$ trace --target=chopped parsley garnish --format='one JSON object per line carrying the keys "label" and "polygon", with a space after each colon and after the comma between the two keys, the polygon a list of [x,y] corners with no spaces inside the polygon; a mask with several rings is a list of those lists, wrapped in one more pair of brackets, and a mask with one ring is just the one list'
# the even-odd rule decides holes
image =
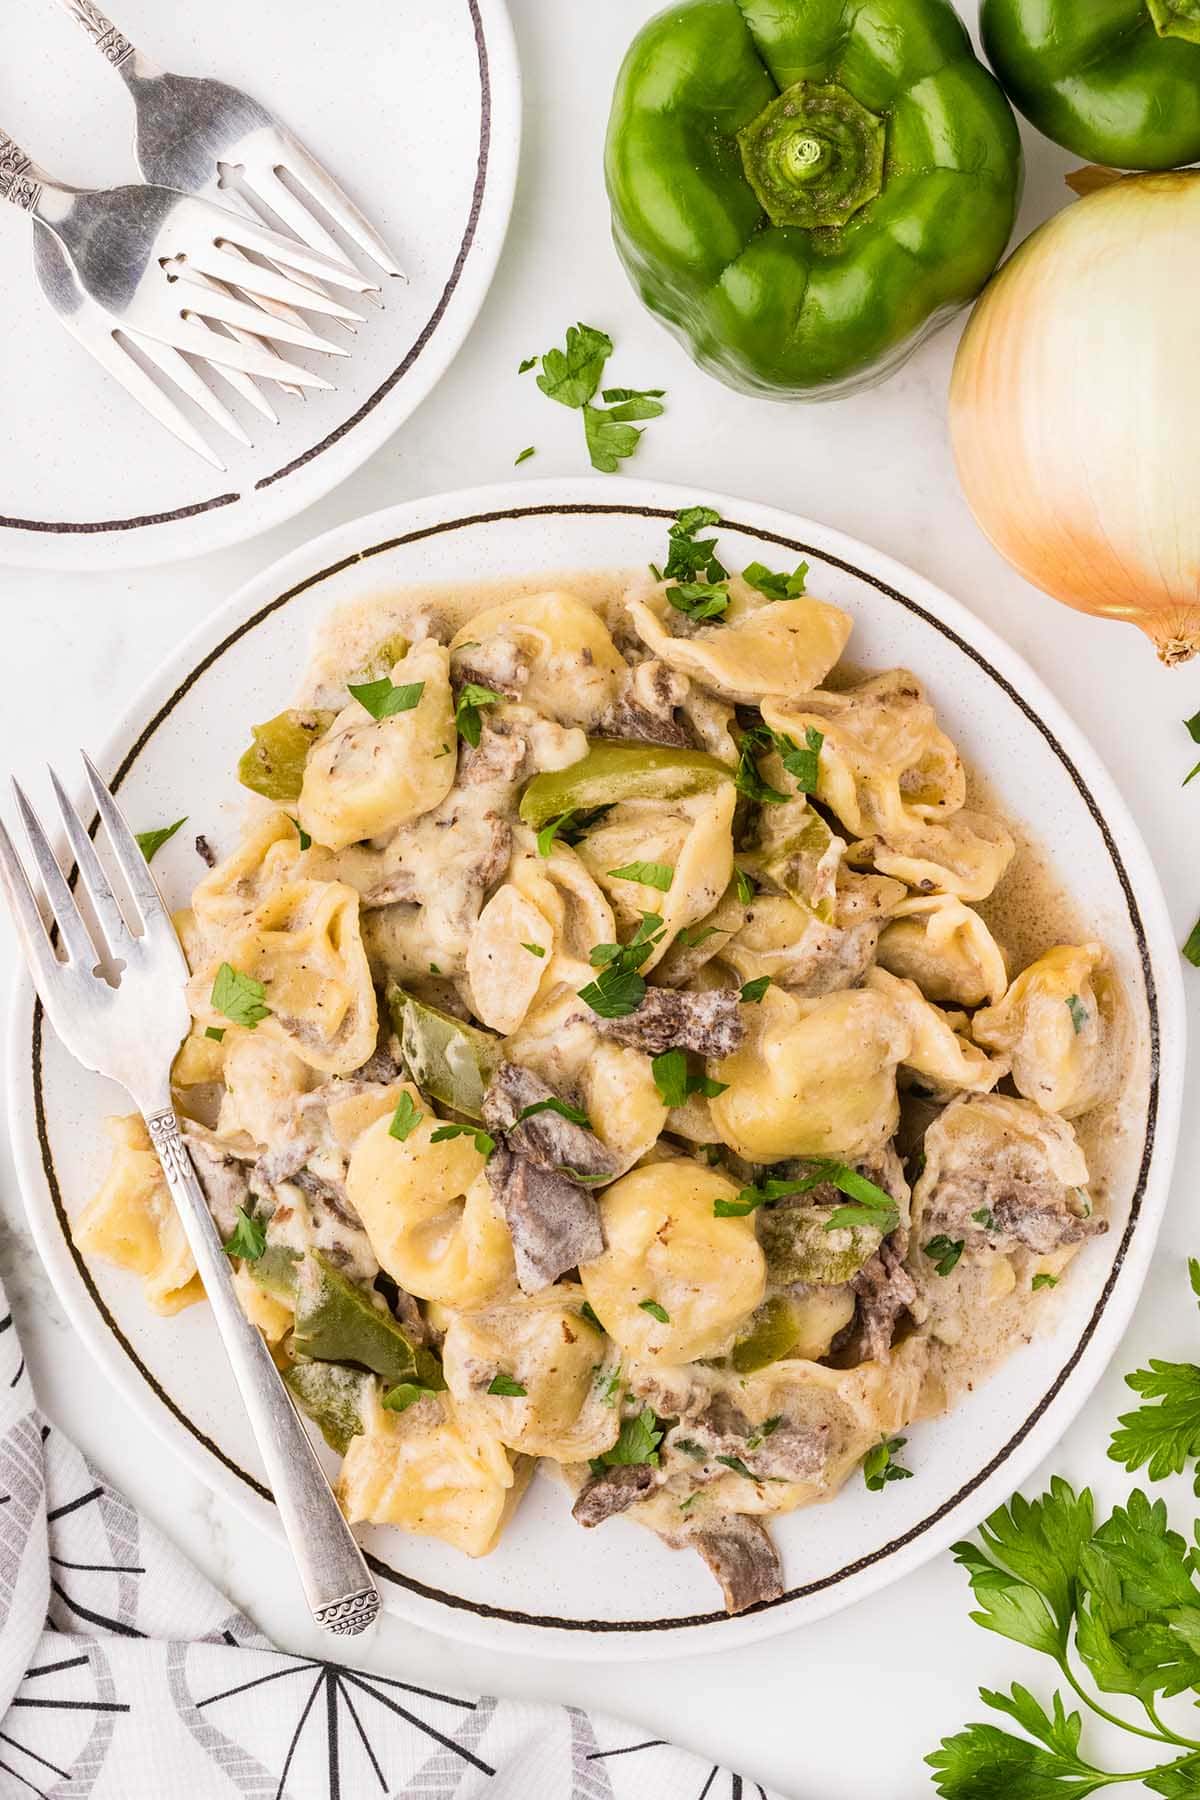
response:
{"label": "chopped parsley garnish", "polygon": [[265,1004],[265,988],[263,983],[234,969],[228,962],[223,962],[218,969],[211,992],[210,1001],[213,1007],[233,1023],[252,1030],[271,1013],[271,1008]]}
{"label": "chopped parsley garnish", "polygon": [[678,512],[668,535],[668,556],[663,571],[663,579],[689,583],[702,577],[709,583],[719,583],[727,580],[728,572],[716,557],[716,538],[701,540],[696,537],[697,532],[718,525],[721,517],[715,510],[702,506],[695,506]]}
{"label": "chopped parsley garnish", "polygon": [[689,1438],[676,1438],[671,1447],[678,1450],[694,1459],[702,1461],[707,1460],[708,1452],[704,1446]]}
{"label": "chopped parsley garnish", "polygon": [[783,1414],[778,1414],[770,1417],[762,1422],[757,1429],[746,1441],[746,1447],[748,1451],[754,1451],[783,1424]]}
{"label": "chopped parsley garnish", "polygon": [[239,1206],[236,1210],[236,1219],[233,1231],[222,1247],[226,1254],[250,1261],[257,1261],[264,1253],[266,1245],[265,1227],[249,1215]]}
{"label": "chopped parsley garnish", "polygon": [[603,1331],[603,1327],[591,1304],[585,1300],[580,1309],[581,1316],[597,1330]]}
{"label": "chopped parsley garnish", "polygon": [[[1143,1467],[1154,1482],[1184,1471],[1189,1460],[1200,1456],[1200,1366],[1151,1358],[1148,1367],[1125,1376],[1126,1384],[1147,1403],[1119,1418],[1109,1446],[1109,1456],[1131,1472]],[[1200,1262],[1193,1258],[1188,1264],[1192,1293],[1200,1300]],[[1194,1490],[1200,1498],[1200,1473],[1196,1473]]]}
{"label": "chopped parsley garnish", "polygon": [[676,935],[676,943],[685,948],[693,948],[701,946],[713,936],[725,934],[722,929],[714,926],[698,926],[681,929]]}
{"label": "chopped parsley garnish", "polygon": [[170,825],[135,834],[136,841],[147,863],[151,862],[159,849],[176,834],[186,821],[186,815]]}
{"label": "chopped parsley garnish", "polygon": [[719,1454],[713,1459],[718,1463],[724,1465],[740,1476],[753,1482],[757,1482],[759,1478],[753,1474],[742,1460],[735,1455]]}
{"label": "chopped parsley garnish", "polygon": [[608,1467],[643,1464],[657,1465],[659,1461],[659,1446],[663,1436],[663,1426],[651,1407],[647,1406],[637,1415],[622,1422],[618,1438],[613,1447],[590,1461],[593,1473],[600,1474]]}
{"label": "chopped parsley garnish", "polygon": [[638,971],[652,951],[666,927],[658,913],[644,912],[638,930],[627,945],[603,944],[593,947],[588,956],[592,965],[603,970],[597,980],[580,990],[579,998],[601,1017],[622,1017],[636,1011],[645,996],[646,983]]}
{"label": "chopped parsley garnish", "polygon": [[431,1132],[430,1143],[449,1141],[466,1135],[472,1138],[477,1152],[484,1157],[490,1156],[495,1149],[495,1140],[490,1134],[483,1130],[470,1125],[454,1123],[440,1125]]}
{"label": "chopped parsley garnish", "polygon": [[895,1201],[886,1191],[846,1164],[827,1161],[813,1162],[807,1174],[791,1178],[771,1178],[759,1185],[742,1188],[735,1201],[715,1201],[713,1215],[721,1217],[745,1216],[772,1201],[809,1192],[818,1186],[831,1185],[849,1198],[853,1204],[836,1209],[826,1224],[827,1231],[857,1227],[871,1227],[887,1237],[899,1224],[899,1211]]}
{"label": "chopped parsley garnish", "polygon": [[[1200,711],[1184,722],[1190,736],[1195,743],[1200,743]],[[1184,787],[1200,774],[1200,763],[1197,763],[1185,778],[1183,783]]]}
{"label": "chopped parsley garnish", "polygon": [[899,1436],[882,1441],[867,1452],[862,1465],[866,1488],[872,1492],[879,1492],[890,1482],[911,1478],[913,1473],[893,1460],[906,1446],[907,1440]]}
{"label": "chopped parsley garnish", "polygon": [[389,1136],[404,1142],[424,1116],[413,1100],[410,1094],[406,1092],[401,1094],[389,1126]]}
{"label": "chopped parsley garnish", "polygon": [[664,1307],[657,1301],[653,1299],[645,1299],[638,1303],[640,1309],[662,1324],[669,1324],[670,1316]]}
{"label": "chopped parsley garnish", "polygon": [[806,591],[806,578],[810,568],[807,562],[801,562],[791,575],[772,572],[759,561],[754,561],[742,571],[742,578],[746,583],[772,600],[784,600],[803,596]]}
{"label": "chopped parsley garnish", "polygon": [[518,374],[523,374],[533,369],[537,364],[539,359],[536,355],[522,359],[518,366]]}
{"label": "chopped parsley garnish", "polygon": [[455,711],[455,725],[459,734],[467,744],[474,748],[479,746],[481,735],[480,709],[500,703],[504,697],[495,691],[469,680],[461,689]]}
{"label": "chopped parsley garnish", "polygon": [[678,1509],[682,1514],[688,1512],[694,1505],[699,1497],[698,1492],[694,1492],[681,1502]]}
{"label": "chopped parsley garnish", "polygon": [[738,742],[739,760],[734,775],[734,785],[745,797],[760,805],[786,804],[788,796],[773,787],[762,778],[758,766],[758,758],[772,746],[773,736],[765,725],[745,731]]}
{"label": "chopped parsley garnish", "polygon": [[[618,1404],[623,1390],[622,1367],[619,1363],[615,1368],[606,1373],[603,1365],[597,1366],[595,1385],[603,1403],[610,1406]],[[598,1329],[603,1329],[592,1314]]]}
{"label": "chopped parsley garnish", "polygon": [[971,1214],[971,1220],[987,1231],[993,1231],[997,1228],[994,1215],[988,1207],[982,1207]]}
{"label": "chopped parsley garnish", "polygon": [[805,746],[800,747],[786,734],[773,734],[784,768],[795,780],[798,791],[808,794],[816,791],[819,778],[819,759],[824,740],[823,733],[809,725],[805,732]]}
{"label": "chopped parsley garnish", "polygon": [[523,1109],[517,1116],[517,1124],[544,1112],[553,1112],[569,1122],[591,1131],[591,1123],[586,1113],[557,1097],[551,1096],[533,1103]]}
{"label": "chopped parsley garnish", "polygon": [[208,1039],[218,1042],[222,1042],[226,1033],[224,1028],[212,1027],[210,1026],[205,1028],[204,1036]]}
{"label": "chopped parsley garnish", "polygon": [[706,1076],[690,1073],[687,1053],[680,1049],[671,1049],[652,1058],[651,1072],[659,1094],[665,1105],[671,1108],[682,1106],[690,1095],[700,1094],[707,1098],[714,1098],[726,1091],[728,1084],[718,1082]]}
{"label": "chopped parsley garnish", "polygon": [[605,388],[601,396],[606,404],[617,404],[625,402],[663,399],[667,390],[638,390],[620,387]]}
{"label": "chopped parsley garnish", "polygon": [[601,472],[612,473],[617,471],[620,462],[634,454],[643,433],[633,421],[645,421],[661,415],[664,410],[660,400],[644,395],[637,395],[606,409],[585,405],[583,409],[585,437],[592,466]]}
{"label": "chopped parsley garnish", "polygon": [[608,876],[613,879],[622,879],[652,887],[663,892],[669,891],[674,875],[674,867],[651,861],[634,861],[619,868],[607,871]]}
{"label": "chopped parsley garnish", "polygon": [[541,357],[542,371],[537,378],[537,385],[544,394],[571,409],[580,409],[593,398],[599,386],[604,365],[614,348],[612,339],[603,331],[581,322],[567,329],[565,349],[552,348]]}
{"label": "chopped parsley garnish", "polygon": [[570,809],[547,822],[537,833],[537,848],[541,856],[548,857],[556,837],[571,846],[576,845],[599,818],[610,809],[606,806],[593,809]]}
{"label": "chopped parsley garnish", "polygon": [[1031,1285],[1033,1291],[1038,1291],[1044,1289],[1053,1288],[1058,1285],[1058,1277],[1048,1273],[1039,1273],[1033,1277]]}
{"label": "chopped parsley garnish", "polygon": [[296,827],[301,852],[305,852],[311,847],[312,841],[310,834],[306,832],[297,819],[289,815],[291,821]]}
{"label": "chopped parsley garnish", "polygon": [[514,466],[519,466],[534,456],[536,452],[536,446],[530,445],[521,450],[514,460]]}
{"label": "chopped parsley garnish", "polygon": [[436,1390],[415,1382],[403,1382],[391,1388],[384,1393],[380,1403],[383,1408],[400,1414],[427,1396],[433,1394]]}
{"label": "chopped parsley garnish", "polygon": [[1079,1035],[1083,1030],[1088,1020],[1088,1013],[1077,994],[1073,994],[1066,998],[1066,1005],[1070,1015],[1075,1034]]}
{"label": "chopped parsley garnish", "polygon": [[771,984],[771,977],[764,975],[746,982],[740,990],[740,998],[743,1003],[751,1004],[760,1003],[767,989]]}
{"label": "chopped parsley garnish", "polygon": [[754,880],[740,867],[735,867],[734,873],[735,885],[738,899],[741,904],[748,905],[754,900],[757,892],[757,886]]}
{"label": "chopped parsley garnish", "polygon": [[689,582],[672,585],[666,589],[666,598],[674,608],[696,622],[718,618],[727,610],[730,603],[728,588],[723,584]]}
{"label": "chopped parsley garnish", "polygon": [[521,947],[528,952],[538,958],[544,958],[546,952],[544,947],[538,944],[531,942],[522,942]]}
{"label": "chopped parsley garnish", "polygon": [[1200,922],[1199,920],[1182,947],[1182,955],[1194,966],[1200,967]]}
{"label": "chopped parsley garnish", "polygon": [[379,721],[416,708],[424,692],[425,682],[395,685],[385,676],[375,681],[360,685],[348,684],[348,690],[352,697],[359,702],[375,721]]}
{"label": "chopped parsley garnish", "polygon": [[489,1395],[507,1397],[527,1397],[527,1388],[512,1377],[502,1372],[497,1373],[486,1390]]}
{"label": "chopped parsley garnish", "polygon": [[925,1255],[933,1261],[936,1274],[940,1277],[948,1276],[957,1265],[963,1253],[965,1240],[953,1240],[944,1234],[939,1234],[927,1242],[923,1247]]}

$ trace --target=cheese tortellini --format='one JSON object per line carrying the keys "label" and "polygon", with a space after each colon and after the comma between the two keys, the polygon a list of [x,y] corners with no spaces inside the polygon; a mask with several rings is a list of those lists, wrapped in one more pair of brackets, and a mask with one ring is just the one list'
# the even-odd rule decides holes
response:
{"label": "cheese tortellini", "polygon": [[1021,973],[1000,1002],[975,1014],[972,1029],[978,1043],[1011,1059],[1013,1079],[1019,1092],[1050,1112],[1072,1119],[1110,1099],[1120,1075],[1125,1033],[1122,1004],[1108,952],[1099,943],[1051,948]]}
{"label": "cheese tortellini", "polygon": [[[653,968],[681,932],[709,915],[723,895],[733,875],[732,825],[737,795],[732,783],[722,781],[714,791],[674,802],[635,800],[616,805],[578,847],[578,856],[610,899],[619,924],[635,927],[644,913],[654,911],[664,920],[666,931],[643,967]],[[639,865],[649,864],[654,880],[639,879]]]}
{"label": "cheese tortellini", "polygon": [[390,671],[393,687],[418,690],[415,704],[377,720],[354,698],[308,755],[298,807],[299,823],[317,844],[333,850],[397,829],[439,805],[454,784],[456,736],[447,649],[430,639],[415,645]]}
{"label": "cheese tortellini", "polygon": [[928,1000],[971,1008],[998,1001],[1008,988],[1006,957],[982,917],[954,896],[943,894],[906,898],[893,907],[878,941],[877,960],[891,974],[914,981]]}
{"label": "cheese tortellini", "polygon": [[205,1297],[186,1236],[143,1121],[136,1115],[105,1121],[114,1152],[106,1180],[73,1223],[72,1236],[83,1253],[93,1253],[140,1276],[147,1304],[157,1313],[169,1316]]}
{"label": "cheese tortellini", "polygon": [[380,1117],[361,1134],[351,1152],[346,1179],[347,1194],[368,1235],[378,1261],[400,1286],[416,1297],[457,1306],[474,1306],[514,1286],[512,1251],[507,1229],[495,1209],[484,1169],[485,1160],[470,1134],[434,1141],[438,1123],[415,1086],[400,1083],[387,1094],[393,1108],[405,1095],[421,1118],[402,1138],[391,1131],[392,1112]]}
{"label": "cheese tortellini", "polygon": [[472,615],[451,640],[450,650],[468,663],[475,644],[486,652],[494,639],[503,639],[515,653],[517,667],[515,682],[526,705],[559,723],[594,728],[615,697],[627,667],[595,609],[565,591],[553,590],[508,600]]}
{"label": "cheese tortellini", "polygon": [[844,650],[853,626],[850,616],[835,606],[808,597],[759,603],[743,588],[734,595],[720,625],[702,627],[692,635],[676,637],[670,632],[671,608],[663,593],[629,601],[629,614],[636,631],[656,658],[727,700],[754,705],[765,696],[786,695],[813,689],[824,680]]}
{"label": "cheese tortellini", "polygon": [[671,1364],[719,1354],[763,1297],[766,1265],[751,1220],[715,1216],[714,1202],[736,1200],[737,1189],[725,1177],[686,1158],[651,1163],[622,1177],[602,1194],[601,1215],[607,1248],[602,1256],[580,1267],[580,1276],[589,1304],[614,1342],[637,1358]]}

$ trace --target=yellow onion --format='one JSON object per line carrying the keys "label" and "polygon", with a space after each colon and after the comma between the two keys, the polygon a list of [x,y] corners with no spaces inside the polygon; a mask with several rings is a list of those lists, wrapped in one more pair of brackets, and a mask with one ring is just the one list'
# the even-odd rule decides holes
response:
{"label": "yellow onion", "polygon": [[1015,254],[979,300],[959,349],[951,387],[951,431],[960,477],[978,522],[1000,552],[1032,583],[1077,610],[1134,624],[1150,636],[1168,667],[1200,651],[1200,171],[1126,177],[1091,193],[1043,226]]}

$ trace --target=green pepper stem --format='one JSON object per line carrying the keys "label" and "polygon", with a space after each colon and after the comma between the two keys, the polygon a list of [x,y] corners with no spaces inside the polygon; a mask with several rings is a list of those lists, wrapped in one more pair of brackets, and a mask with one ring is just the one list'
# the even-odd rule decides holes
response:
{"label": "green pepper stem", "polygon": [[746,177],[773,224],[813,229],[839,226],[883,191],[886,123],[866,109],[848,90],[834,83],[820,84],[801,81],[786,89],[737,135]]}

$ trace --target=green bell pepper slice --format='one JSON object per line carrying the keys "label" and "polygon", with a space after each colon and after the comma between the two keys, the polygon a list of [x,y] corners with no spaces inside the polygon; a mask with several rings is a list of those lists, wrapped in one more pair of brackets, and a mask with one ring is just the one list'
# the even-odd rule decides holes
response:
{"label": "green bell pepper slice", "polygon": [[353,1437],[363,1431],[363,1407],[374,1377],[365,1371],[333,1363],[315,1361],[292,1364],[283,1374],[284,1382],[300,1409],[317,1424],[327,1444],[338,1454],[344,1456]]}
{"label": "green bell pepper slice", "polygon": [[336,714],[327,710],[302,711],[289,709],[263,724],[252,726],[252,743],[239,760],[237,772],[241,784],[273,801],[294,803],[300,796],[307,757],[312,746],[328,732]]}
{"label": "green bell pepper slice", "polygon": [[1023,167],[1016,123],[997,83],[978,61],[950,0],[684,0],[651,20],[633,41],[618,78],[608,129],[606,172],[617,249],[644,302],[676,332],[700,364],[734,387],[779,398],[830,398],[883,378],[952,313],[976,298],[1004,252],[1015,219]]}
{"label": "green bell pepper slice", "polygon": [[1124,170],[1165,170],[1200,160],[1200,0],[982,0],[981,25],[985,52],[1012,101],[1042,133],[1084,159]]}
{"label": "green bell pepper slice", "polygon": [[395,983],[389,984],[385,997],[393,1027],[400,1040],[402,1056],[415,1084],[428,1096],[466,1118],[482,1122],[482,1101],[494,1070],[502,1056],[502,1040],[493,1034],[471,1026],[406,992]]}
{"label": "green bell pepper slice", "polygon": [[814,1207],[781,1207],[764,1209],[758,1223],[759,1238],[765,1255],[769,1279],[780,1285],[802,1283],[813,1286],[837,1286],[849,1281],[879,1248],[882,1235],[872,1227],[858,1225],[827,1230],[833,1209]]}
{"label": "green bell pepper slice", "polygon": [[647,798],[668,801],[712,791],[723,781],[733,780],[733,769],[705,752],[608,740],[592,740],[584,757],[564,769],[539,773],[526,785],[519,808],[522,821],[536,830],[570,811],[587,811],[629,800]]}
{"label": "green bell pepper slice", "polygon": [[298,1356],[321,1362],[358,1365],[380,1375],[388,1386],[414,1380],[427,1387],[442,1389],[446,1386],[438,1358],[420,1346],[413,1345],[397,1321],[382,1308],[375,1306],[367,1290],[346,1277],[320,1252],[313,1251],[297,1274],[293,1345]]}
{"label": "green bell pepper slice", "polygon": [[798,1343],[801,1327],[794,1301],[785,1295],[776,1295],[765,1300],[752,1316],[745,1329],[735,1342],[729,1357],[730,1365],[738,1374],[750,1374],[788,1357]]}

